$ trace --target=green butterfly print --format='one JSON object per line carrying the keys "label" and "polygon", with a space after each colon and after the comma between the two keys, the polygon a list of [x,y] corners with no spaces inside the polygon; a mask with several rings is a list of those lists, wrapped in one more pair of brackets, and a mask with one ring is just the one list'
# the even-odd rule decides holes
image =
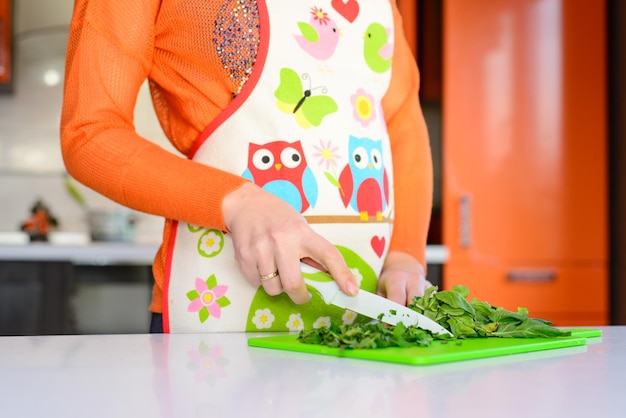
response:
{"label": "green butterfly print", "polygon": [[[280,84],[273,94],[277,100],[277,106],[283,113],[293,113],[297,122],[302,128],[307,129],[313,126],[319,126],[324,117],[337,111],[337,103],[330,97],[326,95],[326,87],[309,88],[304,90],[300,77],[294,70],[287,68],[282,68],[280,72]],[[323,94],[313,95],[312,91],[320,88]],[[308,80],[310,76],[306,73],[302,75],[302,80]]]}

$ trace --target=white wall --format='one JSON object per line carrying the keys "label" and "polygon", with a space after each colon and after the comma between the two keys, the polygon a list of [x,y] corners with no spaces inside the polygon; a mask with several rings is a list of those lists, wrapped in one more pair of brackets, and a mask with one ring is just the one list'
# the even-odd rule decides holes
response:
{"label": "white wall", "polygon": [[[40,198],[44,200],[61,222],[60,230],[87,232],[86,220],[83,211],[70,197],[63,185],[64,168],[58,143],[64,63],[68,30],[73,8],[73,0],[15,0],[15,7],[15,66],[14,93],[10,95],[0,95],[0,231],[11,231],[19,229],[19,225],[27,216],[34,201]],[[146,83],[139,95],[135,116],[135,121],[138,133],[168,149],[173,150],[162,133],[154,114]],[[158,242],[161,236],[162,219],[140,213],[136,241],[149,242]],[[117,204],[81,186],[91,205],[100,208],[117,208]]]}
{"label": "white wall", "polygon": [[28,31],[59,26],[68,26],[72,15],[74,0],[13,0],[15,11],[14,33],[18,35]]}

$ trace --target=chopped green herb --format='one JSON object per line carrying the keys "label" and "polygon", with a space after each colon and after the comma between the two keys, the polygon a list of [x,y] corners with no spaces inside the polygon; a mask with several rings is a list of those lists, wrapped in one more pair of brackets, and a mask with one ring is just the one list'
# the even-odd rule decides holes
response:
{"label": "chopped green herb", "polygon": [[[468,302],[469,290],[466,286],[456,286],[451,290],[438,291],[438,287],[434,286],[426,290],[424,296],[414,298],[408,307],[432,319],[452,332],[457,345],[462,345],[461,339],[482,337],[521,338],[557,337],[570,336],[572,332],[552,327],[551,322],[538,318],[530,318],[527,309],[520,308],[515,312],[509,311],[501,307],[493,307],[489,303],[474,299]],[[332,322],[328,328],[324,328],[301,331],[298,338],[303,343],[323,345],[344,349],[425,346],[431,345],[434,340],[442,340],[441,344],[447,344],[448,335],[438,335],[414,326],[406,326],[401,323],[395,326],[378,323],[365,323],[346,325]],[[377,319],[382,320],[383,313]]]}
{"label": "chopped green herb", "polygon": [[374,348],[395,347],[428,346],[432,343],[433,337],[430,332],[413,326],[407,327],[400,323],[394,327],[379,323],[370,323],[354,325],[337,324],[332,322],[329,327],[301,331],[299,335],[299,340],[304,343],[326,345],[331,347],[348,348]]}

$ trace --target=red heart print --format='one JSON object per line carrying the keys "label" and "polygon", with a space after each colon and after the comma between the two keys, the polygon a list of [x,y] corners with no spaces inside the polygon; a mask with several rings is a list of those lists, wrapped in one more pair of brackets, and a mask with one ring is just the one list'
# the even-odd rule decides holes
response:
{"label": "red heart print", "polygon": [[331,5],[333,8],[347,20],[352,23],[357,17],[359,13],[359,5],[357,0],[332,0]]}
{"label": "red heart print", "polygon": [[385,247],[385,237],[381,237],[375,236],[370,241],[372,248],[379,258],[382,257]]}

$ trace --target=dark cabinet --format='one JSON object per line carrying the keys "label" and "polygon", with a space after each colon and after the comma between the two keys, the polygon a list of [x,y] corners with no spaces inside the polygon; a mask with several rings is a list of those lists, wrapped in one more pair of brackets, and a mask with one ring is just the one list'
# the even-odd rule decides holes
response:
{"label": "dark cabinet", "polygon": [[69,334],[74,332],[73,319],[70,301],[73,285],[73,271],[72,264],[68,262],[39,262],[8,261],[0,263],[0,335],[36,335]]}

